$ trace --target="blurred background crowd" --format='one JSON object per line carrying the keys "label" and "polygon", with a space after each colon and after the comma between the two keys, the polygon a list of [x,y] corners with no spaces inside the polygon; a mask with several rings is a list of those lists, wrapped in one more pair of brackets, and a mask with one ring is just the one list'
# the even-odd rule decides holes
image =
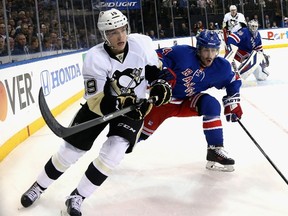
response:
{"label": "blurred background crowd", "polygon": [[229,12],[229,6],[233,4],[237,6],[238,11],[244,14],[247,21],[254,19],[258,20],[260,29],[288,27],[288,0],[2,0],[2,5],[0,5],[0,64],[6,64],[31,59],[44,57],[48,55],[58,55],[67,52],[77,51],[81,49],[87,49],[102,41],[99,31],[97,29],[97,23],[99,11],[109,9],[115,7],[127,15],[131,27],[131,31],[148,35],[153,39],[160,39],[178,37],[184,37],[196,35],[202,28],[215,29],[221,29],[223,18],[225,13]]}

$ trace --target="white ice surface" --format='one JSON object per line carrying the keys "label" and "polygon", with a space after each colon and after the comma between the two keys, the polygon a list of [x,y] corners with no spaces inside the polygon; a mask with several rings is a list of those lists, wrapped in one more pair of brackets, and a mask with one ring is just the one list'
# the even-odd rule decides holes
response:
{"label": "white ice surface", "polygon": [[[90,197],[84,201],[82,208],[83,216],[254,216],[288,216],[288,186],[245,132],[238,123],[227,123],[223,117],[225,148],[236,161],[234,173],[222,173],[205,170],[206,158],[206,144],[202,130],[202,120],[198,117],[193,118],[172,118],[166,121],[148,141],[138,143],[133,153],[126,156],[120,165],[101,187]],[[50,186],[36,203],[30,208],[18,210],[21,196],[35,180],[47,160],[57,151],[61,139],[55,136],[47,127],[43,127],[9,154],[0,164],[0,216],[60,216],[60,210],[65,208],[65,197],[75,188],[90,162],[98,155],[98,151],[105,139],[106,130],[102,133],[92,149],[73,166],[57,181]],[[284,176],[288,178],[287,160],[288,150],[288,108],[286,95],[288,91],[287,48],[269,50],[265,52],[271,56],[270,75],[267,81],[256,86],[252,76],[245,82],[241,91],[243,114],[242,122],[256,141]],[[68,125],[71,118],[79,107],[80,100],[74,104],[56,118],[64,125]],[[225,92],[213,89],[209,92],[220,99]]]}

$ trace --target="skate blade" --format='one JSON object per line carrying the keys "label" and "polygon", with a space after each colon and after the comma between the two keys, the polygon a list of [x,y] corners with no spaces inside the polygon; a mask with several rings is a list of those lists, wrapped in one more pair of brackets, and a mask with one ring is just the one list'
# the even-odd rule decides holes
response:
{"label": "skate blade", "polygon": [[235,170],[233,165],[223,165],[216,162],[208,161],[206,165],[206,169],[214,171],[229,172],[233,172]]}
{"label": "skate blade", "polygon": [[67,212],[66,210],[61,210],[60,213],[61,216],[70,216]]}
{"label": "skate blade", "polygon": [[18,206],[17,209],[19,211],[21,211],[26,208],[22,206]]}

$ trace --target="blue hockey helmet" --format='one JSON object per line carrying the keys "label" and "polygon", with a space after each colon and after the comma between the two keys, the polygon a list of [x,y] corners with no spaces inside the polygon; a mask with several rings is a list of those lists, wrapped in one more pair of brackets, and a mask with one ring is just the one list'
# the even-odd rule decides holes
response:
{"label": "blue hockey helmet", "polygon": [[196,36],[197,41],[196,45],[197,49],[200,49],[201,47],[210,48],[220,49],[221,41],[218,35],[215,31],[211,30],[210,30],[204,29],[206,30],[201,31],[198,36]]}

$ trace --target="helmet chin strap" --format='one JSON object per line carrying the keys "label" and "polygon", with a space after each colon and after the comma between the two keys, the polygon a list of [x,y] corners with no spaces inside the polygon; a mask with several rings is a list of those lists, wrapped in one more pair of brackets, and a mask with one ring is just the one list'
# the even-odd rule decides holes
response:
{"label": "helmet chin strap", "polygon": [[109,48],[114,49],[115,49],[108,40],[105,40],[105,43]]}
{"label": "helmet chin strap", "polygon": [[102,33],[102,37],[107,45],[110,47],[111,47],[111,44],[106,35],[106,33],[104,30]]}
{"label": "helmet chin strap", "polygon": [[103,33],[103,39],[105,40],[105,44],[112,50],[117,49],[115,48],[113,47],[115,46],[112,46],[109,40],[108,40],[106,35],[104,31]]}
{"label": "helmet chin strap", "polygon": [[111,45],[110,41],[107,39],[105,39],[105,43],[111,50],[115,50],[116,48],[115,47]]}
{"label": "helmet chin strap", "polygon": [[[108,40],[106,35],[104,31],[103,34],[103,38],[105,42],[106,45],[110,47],[108,48],[112,48],[110,49],[114,50],[117,49],[113,47],[115,46],[112,46],[110,41]],[[128,38],[128,35],[127,36]]]}

